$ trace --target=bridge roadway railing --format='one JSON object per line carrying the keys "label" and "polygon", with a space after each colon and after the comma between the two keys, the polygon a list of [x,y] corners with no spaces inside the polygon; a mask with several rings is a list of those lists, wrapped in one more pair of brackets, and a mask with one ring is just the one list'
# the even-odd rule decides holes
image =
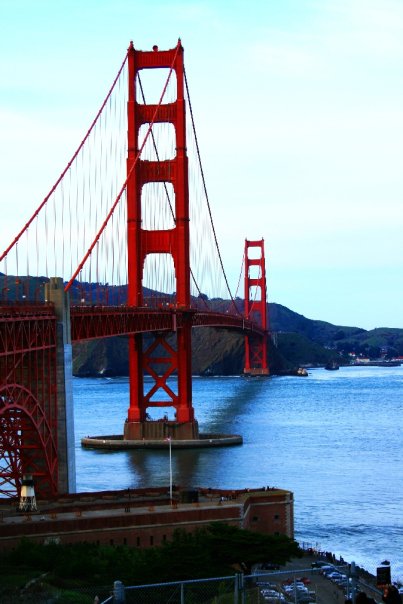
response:
{"label": "bridge roadway railing", "polygon": [[20,303],[10,302],[8,303],[0,302],[0,318],[2,322],[10,322],[18,320],[25,321],[31,320],[34,317],[55,317],[54,305],[50,303],[32,303],[28,302]]}
{"label": "bridge roadway railing", "polygon": [[198,311],[194,309],[168,308],[153,309],[145,307],[113,306],[83,306],[71,306],[71,328],[72,342],[76,341],[136,333],[174,331],[181,328],[185,323],[190,322],[193,327],[219,327],[241,331],[245,333],[254,333],[258,335],[263,335],[263,330],[251,321],[245,319],[241,316],[228,313],[220,313],[204,311]]}

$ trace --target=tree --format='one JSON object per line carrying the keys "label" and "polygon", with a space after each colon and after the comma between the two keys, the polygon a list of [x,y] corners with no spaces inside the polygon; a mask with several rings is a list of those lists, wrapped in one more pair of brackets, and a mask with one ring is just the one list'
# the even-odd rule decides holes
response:
{"label": "tree", "polygon": [[267,535],[242,529],[219,522],[210,524],[207,528],[201,529],[190,535],[182,530],[177,530],[172,541],[165,544],[162,548],[162,559],[166,561],[161,565],[168,570],[167,580],[176,580],[217,576],[223,574],[232,574],[235,566],[244,568],[248,572],[255,563],[268,561],[279,564],[283,564],[293,557],[302,555],[298,545],[295,541],[283,535]]}
{"label": "tree", "polygon": [[[37,544],[25,538],[13,552],[3,553],[0,557],[0,568],[24,568],[24,574],[30,569],[48,573],[49,583],[59,586],[79,586],[109,583],[118,578],[128,585],[136,585],[233,575],[235,568],[242,568],[249,572],[253,564],[260,562],[270,562],[281,565],[291,558],[303,555],[295,541],[283,535],[265,535],[217,522],[193,533],[178,529],[174,534],[173,539],[158,547],[141,549],[124,546],[99,546],[93,543],[81,543],[66,545],[53,543],[48,545]],[[0,585],[4,575],[0,569]]]}

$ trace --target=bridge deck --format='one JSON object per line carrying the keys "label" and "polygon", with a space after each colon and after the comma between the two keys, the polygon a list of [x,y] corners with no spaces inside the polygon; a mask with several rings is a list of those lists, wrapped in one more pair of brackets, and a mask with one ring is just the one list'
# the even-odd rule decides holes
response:
{"label": "bridge deck", "polygon": [[77,341],[96,338],[137,333],[177,331],[189,321],[193,327],[218,327],[236,330],[251,334],[263,335],[263,331],[260,327],[238,315],[175,308],[163,309],[157,309],[130,307],[82,306],[73,306],[71,310],[71,324],[72,342]]}

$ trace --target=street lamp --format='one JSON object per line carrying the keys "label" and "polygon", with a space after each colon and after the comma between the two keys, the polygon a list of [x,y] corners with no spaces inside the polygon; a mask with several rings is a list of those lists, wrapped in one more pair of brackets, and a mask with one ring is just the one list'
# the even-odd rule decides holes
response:
{"label": "street lamp", "polygon": [[168,441],[169,447],[169,485],[170,503],[172,506],[172,497],[173,493],[172,480],[172,453],[171,440],[171,436],[166,439]]}

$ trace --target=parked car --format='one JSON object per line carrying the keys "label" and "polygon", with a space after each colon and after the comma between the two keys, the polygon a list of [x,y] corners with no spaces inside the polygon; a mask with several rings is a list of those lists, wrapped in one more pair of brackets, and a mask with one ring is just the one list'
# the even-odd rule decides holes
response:
{"label": "parked car", "polygon": [[267,563],[263,563],[261,566],[262,570],[278,570],[280,569],[280,565],[268,562]]}
{"label": "parked car", "polygon": [[336,568],[332,565],[327,564],[327,565],[322,566],[320,569],[320,573],[326,575],[329,573],[337,571],[336,570]]}
{"label": "parked car", "polygon": [[276,590],[263,590],[262,588],[261,592],[261,596],[262,595],[265,601],[271,604],[275,604],[285,602],[285,598],[283,594],[282,594]]}
{"label": "parked car", "polygon": [[333,581],[343,578],[343,575],[337,571],[331,571],[333,572],[325,573],[325,576]]}
{"label": "parked car", "polygon": [[311,567],[313,568],[317,568],[319,569],[323,567],[328,565],[328,562],[320,561],[315,561],[311,563]]}

